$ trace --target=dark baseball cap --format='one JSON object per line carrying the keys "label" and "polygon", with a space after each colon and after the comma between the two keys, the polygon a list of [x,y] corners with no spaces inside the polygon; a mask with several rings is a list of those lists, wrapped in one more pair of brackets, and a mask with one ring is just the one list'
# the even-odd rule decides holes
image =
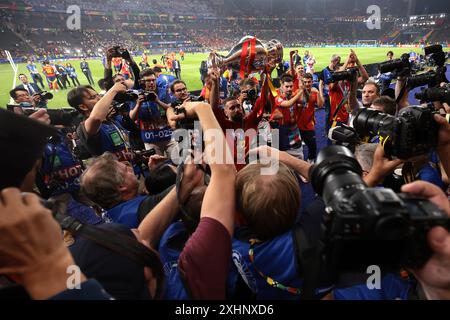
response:
{"label": "dark baseball cap", "polygon": [[48,137],[57,135],[57,130],[52,127],[35,120],[0,108],[0,149],[3,154],[0,158],[0,190],[9,187],[20,187],[25,177],[41,156],[45,145],[46,145]]}

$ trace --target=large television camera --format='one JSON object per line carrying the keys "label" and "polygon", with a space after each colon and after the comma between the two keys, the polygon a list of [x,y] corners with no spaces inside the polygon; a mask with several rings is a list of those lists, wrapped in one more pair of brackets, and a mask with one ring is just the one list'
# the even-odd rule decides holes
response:
{"label": "large television camera", "polygon": [[392,72],[397,76],[403,76],[407,78],[406,85],[409,90],[419,87],[427,85],[430,87],[438,86],[441,82],[449,82],[446,78],[446,69],[445,64],[446,56],[441,45],[435,45],[424,48],[425,55],[430,63],[435,69],[421,74],[414,74],[413,65],[409,58],[409,54],[406,53],[402,55],[400,59],[384,62],[379,64],[379,70],[381,74],[385,73]]}

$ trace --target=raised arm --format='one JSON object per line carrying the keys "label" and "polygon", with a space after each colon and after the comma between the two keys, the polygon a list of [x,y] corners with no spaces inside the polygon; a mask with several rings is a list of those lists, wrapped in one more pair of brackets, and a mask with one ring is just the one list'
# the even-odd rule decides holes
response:
{"label": "raised arm", "polygon": [[93,135],[97,134],[103,121],[105,120],[109,112],[112,102],[116,95],[120,92],[126,92],[126,86],[120,83],[116,83],[95,105],[88,118],[85,122],[85,128],[88,135]]}
{"label": "raised arm", "polygon": [[[211,218],[218,221],[226,228],[230,235],[233,235],[235,204],[235,191],[234,184],[236,171],[235,168],[233,158],[222,130],[214,114],[210,105],[205,103],[189,102],[185,106],[187,116],[192,117],[197,116],[201,124],[203,132],[203,138],[205,145],[205,161],[209,166],[211,170],[211,180],[204,197],[201,212],[201,218]],[[184,114],[176,115],[173,120],[184,118]]]}
{"label": "raised arm", "polygon": [[105,87],[108,91],[114,84],[112,80],[112,68],[111,64],[112,60],[112,48],[108,48],[106,54],[106,60],[104,72]]}
{"label": "raised arm", "polygon": [[286,101],[281,102],[279,106],[283,108],[289,108],[295,104],[303,94],[303,90],[301,88],[292,98]]}

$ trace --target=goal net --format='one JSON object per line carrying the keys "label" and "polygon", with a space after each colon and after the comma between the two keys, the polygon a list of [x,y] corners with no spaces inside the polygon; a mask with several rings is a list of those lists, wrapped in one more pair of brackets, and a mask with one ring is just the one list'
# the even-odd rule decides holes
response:
{"label": "goal net", "polygon": [[377,40],[358,40],[357,42],[357,46],[360,47],[373,47],[377,46],[378,43]]}

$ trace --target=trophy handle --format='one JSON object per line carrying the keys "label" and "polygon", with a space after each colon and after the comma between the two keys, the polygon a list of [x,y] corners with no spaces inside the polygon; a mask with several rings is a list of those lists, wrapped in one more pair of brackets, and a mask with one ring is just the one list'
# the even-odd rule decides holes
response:
{"label": "trophy handle", "polygon": [[223,57],[214,52],[211,52],[208,58],[207,63],[208,68],[219,68],[223,67]]}

